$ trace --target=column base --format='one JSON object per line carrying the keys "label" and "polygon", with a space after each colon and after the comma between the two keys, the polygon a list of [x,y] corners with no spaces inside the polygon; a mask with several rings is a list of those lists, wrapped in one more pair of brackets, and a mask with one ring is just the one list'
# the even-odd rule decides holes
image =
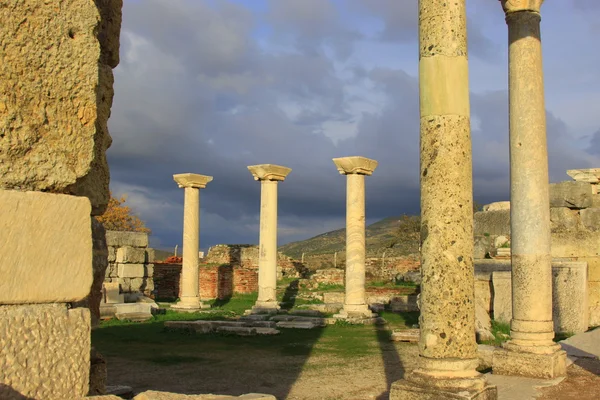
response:
{"label": "column base", "polygon": [[566,376],[566,362],[567,356],[565,350],[557,350],[552,353],[546,354],[542,354],[527,352],[517,346],[510,346],[510,343],[506,348],[494,350],[492,364],[492,373],[499,375],[507,375],[518,376],[542,379],[551,379],[559,377]]}
{"label": "column base", "polygon": [[389,397],[390,400],[444,400],[448,399],[471,400],[497,400],[497,386],[487,385],[482,388],[468,389],[461,389],[456,391],[445,388],[440,388],[433,385],[428,386],[419,384],[403,379],[392,384]]}
{"label": "column base", "polygon": [[261,301],[257,301],[248,314],[276,314],[280,311],[280,306],[278,302],[274,301],[269,301],[265,302]]}
{"label": "column base", "polygon": [[199,297],[187,297],[183,298],[176,304],[171,306],[171,309],[181,312],[195,312],[204,309],[209,309],[211,305],[205,304],[201,301]]}
{"label": "column base", "polygon": [[374,313],[365,305],[349,305],[344,305],[344,307],[338,314],[334,314],[333,317],[334,318],[355,324],[375,324],[380,322],[381,318],[378,318],[378,314]]}

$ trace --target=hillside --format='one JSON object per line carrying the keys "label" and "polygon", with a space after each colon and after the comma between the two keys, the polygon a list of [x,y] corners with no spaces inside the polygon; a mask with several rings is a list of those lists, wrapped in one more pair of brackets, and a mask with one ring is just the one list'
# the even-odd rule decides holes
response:
{"label": "hillside", "polygon": [[[406,255],[418,252],[418,239],[414,236],[404,235],[393,248],[386,249],[394,239],[398,237],[398,233],[401,229],[401,217],[396,216],[394,217],[388,217],[366,227],[366,237],[367,257],[375,257],[380,256],[386,250],[386,256],[395,256]],[[279,247],[279,251],[293,258],[300,259],[303,252],[306,255],[331,254],[345,251],[345,228],[325,233],[302,241],[292,242]],[[407,217],[411,220],[416,217]]]}

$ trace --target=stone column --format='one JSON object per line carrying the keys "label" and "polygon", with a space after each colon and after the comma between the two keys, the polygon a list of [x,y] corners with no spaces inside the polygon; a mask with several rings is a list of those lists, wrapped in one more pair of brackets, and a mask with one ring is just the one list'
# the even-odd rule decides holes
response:
{"label": "stone column", "polygon": [[512,294],[511,340],[504,345],[506,350],[494,353],[493,373],[544,378],[552,378],[566,375],[566,354],[553,342],[554,332],[552,316],[552,276],[550,244],[549,185],[542,59],[540,35],[540,8],[543,0],[501,0],[505,12],[509,39],[509,100],[510,134]]}
{"label": "stone column", "polygon": [[184,311],[194,311],[202,308],[206,308],[200,299],[199,292],[199,229],[200,189],[206,187],[206,184],[213,180],[214,177],[189,173],[177,174],[173,176],[179,187],[185,189],[184,208],[183,247],[182,255],[183,257],[183,262],[180,280],[180,301],[171,308]]}
{"label": "stone column", "polygon": [[365,175],[372,175],[378,164],[377,161],[363,157],[349,157],[332,159],[341,175],[347,175],[346,224],[346,260],[345,283],[345,297],[343,309],[335,317],[344,319],[351,318],[371,318],[375,316],[369,309],[366,301],[365,284]]}
{"label": "stone column", "polygon": [[391,386],[390,399],[497,399],[496,387],[488,385],[484,378],[476,369],[478,365],[475,324],[473,241],[472,165],[471,150],[466,18],[465,0],[449,2],[437,0],[419,0],[420,100],[420,127],[421,231],[421,274],[419,367]]}
{"label": "stone column", "polygon": [[277,187],[278,181],[283,181],[290,172],[291,168],[269,164],[247,166],[256,181],[261,181],[261,200],[260,221],[259,254],[258,298],[251,312],[256,313],[276,313],[280,307],[276,297],[277,271]]}

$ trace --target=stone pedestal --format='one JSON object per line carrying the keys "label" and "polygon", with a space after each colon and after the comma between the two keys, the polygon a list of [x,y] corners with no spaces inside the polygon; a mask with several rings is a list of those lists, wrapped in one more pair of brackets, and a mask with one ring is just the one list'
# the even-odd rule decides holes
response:
{"label": "stone pedestal", "polygon": [[259,256],[258,298],[252,309],[251,313],[277,313],[280,307],[277,298],[276,288],[277,282],[277,184],[285,179],[287,175],[291,172],[291,168],[269,164],[247,166],[256,181],[261,181],[261,199],[260,222]]}
{"label": "stone pedestal", "polygon": [[[553,342],[554,328],[552,317],[552,283],[548,164],[542,59],[540,35],[540,8],[543,0],[525,1],[501,1],[505,12],[509,39],[509,102],[510,124],[511,215],[512,303],[511,340],[504,345],[506,352],[495,358],[499,361],[493,365],[494,373],[545,378],[554,378],[565,374],[566,369],[563,365],[566,359],[558,344]],[[536,358],[530,364],[521,360],[529,357]]]}
{"label": "stone pedestal", "polygon": [[184,174],[177,174],[173,176],[179,187],[185,189],[184,208],[183,247],[183,261],[180,282],[180,301],[170,308],[180,311],[196,311],[207,306],[202,303],[199,296],[199,229],[200,189],[206,187],[206,184],[214,179],[210,176],[196,174],[186,173]]}
{"label": "stone pedestal", "polygon": [[346,262],[345,285],[345,296],[343,308],[335,317],[344,319],[371,318],[375,316],[368,308],[365,291],[365,256],[366,252],[365,243],[365,175],[370,176],[378,165],[377,161],[363,157],[349,157],[332,159],[341,175],[347,175],[346,228]]}
{"label": "stone pedestal", "polygon": [[420,307],[419,367],[391,386],[390,399],[497,399],[496,387],[489,385],[476,369],[479,364],[475,334],[475,308],[474,289],[472,171],[465,0],[444,3],[437,0],[419,0],[419,16],[421,149],[420,160],[421,194],[421,269],[422,277]]}

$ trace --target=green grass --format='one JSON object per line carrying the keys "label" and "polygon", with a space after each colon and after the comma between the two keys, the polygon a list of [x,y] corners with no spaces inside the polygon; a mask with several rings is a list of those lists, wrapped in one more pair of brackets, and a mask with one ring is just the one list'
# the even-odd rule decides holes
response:
{"label": "green grass", "polygon": [[317,289],[312,289],[311,291],[325,292],[344,291],[344,285],[340,284],[333,284],[319,283]]}
{"label": "green grass", "polygon": [[494,340],[488,341],[483,341],[482,344],[494,345],[495,346],[501,346],[503,342],[505,342],[510,339],[510,324],[494,320],[491,320],[491,331],[495,338]]}

